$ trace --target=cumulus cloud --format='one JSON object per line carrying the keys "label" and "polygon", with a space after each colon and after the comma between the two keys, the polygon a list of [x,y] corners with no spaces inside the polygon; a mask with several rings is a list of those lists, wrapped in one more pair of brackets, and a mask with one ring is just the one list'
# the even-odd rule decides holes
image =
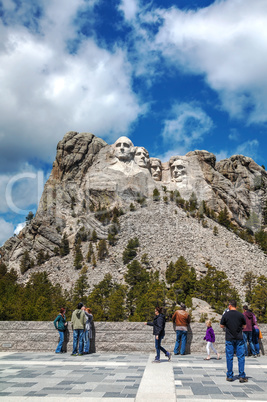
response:
{"label": "cumulus cloud", "polygon": [[222,150],[216,153],[215,153],[217,161],[231,157],[233,155],[242,155],[247,156],[255,160],[258,157],[259,141],[255,139],[253,140],[249,140],[244,142],[240,144],[235,148],[232,148],[228,150]]}
{"label": "cumulus cloud", "polygon": [[179,149],[180,153],[186,153],[194,146],[202,141],[204,136],[208,134],[213,127],[213,123],[210,117],[206,114],[204,110],[192,103],[190,104],[183,103],[179,104],[175,104],[171,111],[171,117],[164,122],[164,128],[162,132],[162,135],[165,141],[171,143],[175,146],[176,150]]}
{"label": "cumulus cloud", "polygon": [[[11,25],[0,22],[0,34],[2,38],[2,44],[0,48],[0,79],[1,89],[0,108],[1,112],[0,133],[1,142],[0,157],[0,167],[2,171],[15,171],[27,160],[38,159],[51,162],[55,156],[56,143],[70,130],[89,131],[111,140],[128,131],[133,123],[142,112],[142,105],[131,88],[132,70],[123,50],[117,49],[111,52],[98,46],[92,38],[81,38],[74,28],[73,19],[81,7],[86,5],[87,1],[67,2],[60,0],[56,2],[50,0],[43,4],[43,8],[34,33],[29,29],[19,23],[19,18]],[[68,45],[70,40],[76,40],[80,43],[75,52],[69,52]],[[6,12],[7,22],[11,20]]]}
{"label": "cumulus cloud", "polygon": [[266,122],[267,110],[267,83],[265,78],[267,61],[267,32],[266,28],[267,2],[263,0],[254,0],[252,5],[250,0],[227,0],[223,1],[216,1],[208,7],[192,11],[181,11],[174,7],[162,12],[163,23],[156,36],[155,43],[167,60],[186,73],[191,73],[204,75],[209,86],[219,94],[223,107],[232,116],[247,119],[248,123],[257,122],[257,123]]}
{"label": "cumulus cloud", "polygon": [[1,229],[0,234],[0,245],[1,247],[6,240],[6,239],[12,236],[14,232],[14,227],[12,223],[7,222],[3,219],[0,216],[0,225]]}
{"label": "cumulus cloud", "polygon": [[21,222],[23,223],[19,223],[16,227],[14,231],[15,234],[18,235],[22,229],[26,226],[26,222]]}
{"label": "cumulus cloud", "polygon": [[121,2],[118,8],[119,8],[119,10],[123,12],[124,16],[124,17],[127,21],[131,21],[134,20],[139,9],[139,2],[135,0],[121,0]]}

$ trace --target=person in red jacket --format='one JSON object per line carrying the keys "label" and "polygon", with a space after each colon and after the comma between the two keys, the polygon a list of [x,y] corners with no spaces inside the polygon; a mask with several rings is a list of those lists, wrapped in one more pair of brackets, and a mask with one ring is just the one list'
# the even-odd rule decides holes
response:
{"label": "person in red jacket", "polygon": [[252,333],[253,327],[256,322],[254,314],[249,310],[247,305],[243,305],[243,314],[245,318],[246,322],[246,326],[243,329],[243,337],[245,349],[245,355],[248,356],[248,350],[247,343],[249,343],[250,348],[252,355],[256,358],[257,356],[254,345],[252,339]]}
{"label": "person in red jacket", "polygon": [[179,348],[180,342],[181,340],[180,354],[183,355],[185,354],[185,351],[187,339],[187,332],[191,317],[190,316],[186,311],[186,307],[184,303],[180,303],[181,310],[176,310],[172,317],[173,324],[174,322],[176,326],[175,328],[176,332],[176,341],[174,349],[174,354],[177,355],[179,354]]}

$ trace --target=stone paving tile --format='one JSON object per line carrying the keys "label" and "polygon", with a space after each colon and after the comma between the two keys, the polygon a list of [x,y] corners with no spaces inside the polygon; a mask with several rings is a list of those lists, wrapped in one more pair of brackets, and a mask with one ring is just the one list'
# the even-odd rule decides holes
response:
{"label": "stone paving tile", "polygon": [[[56,397],[58,396],[73,397],[77,396],[95,398],[133,398],[136,396],[142,377],[146,365],[147,357],[142,356],[113,354],[97,355],[82,357],[80,360],[66,355],[61,355],[60,361],[50,354],[29,354],[13,353],[15,354],[0,358],[0,398],[9,396],[34,397]],[[20,365],[24,362],[24,366]]]}

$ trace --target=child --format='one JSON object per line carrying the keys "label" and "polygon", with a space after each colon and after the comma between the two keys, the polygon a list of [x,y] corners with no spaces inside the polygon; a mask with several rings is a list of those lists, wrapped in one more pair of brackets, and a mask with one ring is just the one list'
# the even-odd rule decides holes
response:
{"label": "child", "polygon": [[215,338],[214,329],[213,331],[211,320],[207,320],[206,323],[207,328],[205,337],[203,339],[207,341],[207,344],[206,348],[207,352],[207,357],[203,360],[210,360],[210,348],[212,349],[217,356],[217,360],[221,359],[219,354],[214,347],[213,344],[215,342]]}

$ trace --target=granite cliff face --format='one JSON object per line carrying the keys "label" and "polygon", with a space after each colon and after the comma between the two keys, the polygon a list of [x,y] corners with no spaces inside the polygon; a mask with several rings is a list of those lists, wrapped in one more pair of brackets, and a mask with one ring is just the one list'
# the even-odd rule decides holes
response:
{"label": "granite cliff face", "polygon": [[[194,151],[182,156],[175,156],[163,164],[158,158],[149,158],[148,152],[142,147],[135,147],[127,137],[121,137],[112,146],[90,133],[69,132],[58,145],[56,158],[51,174],[47,182],[35,217],[17,236],[9,239],[0,250],[3,262],[19,271],[20,281],[26,281],[30,273],[36,270],[46,270],[53,280],[63,282],[64,287],[71,287],[80,273],[73,268],[73,250],[78,231],[91,232],[96,231],[98,239],[106,239],[110,225],[102,222],[96,216],[96,211],[111,210],[115,207],[123,209],[124,215],[120,217],[120,231],[116,245],[109,247],[107,260],[97,262],[97,266],[93,267],[87,262],[89,282],[95,283],[102,279],[105,273],[110,272],[117,280],[122,280],[125,269],[122,260],[122,253],[130,238],[137,236],[140,242],[139,255],[148,254],[150,268],[157,270],[164,274],[167,264],[181,255],[200,273],[205,272],[205,266],[207,262],[226,272],[231,280],[236,283],[241,292],[240,274],[252,269],[259,274],[266,274],[267,264],[267,257],[256,245],[247,243],[223,227],[219,227],[218,237],[213,235],[214,221],[207,218],[205,227],[197,220],[172,203],[162,199],[177,191],[184,200],[189,200],[193,192],[199,204],[203,201],[217,214],[226,207],[232,223],[239,227],[261,224],[263,219],[262,211],[267,199],[267,172],[250,158],[240,155],[236,155],[217,163],[214,155],[206,151]],[[35,265],[22,276],[20,272],[21,259],[25,250],[29,251],[31,257],[35,262],[37,254],[41,250],[49,256],[49,260],[40,266]],[[62,258],[56,255],[55,248],[59,248],[64,234],[68,237],[71,253]],[[160,201],[153,201],[153,192],[157,188],[160,194]],[[82,242],[82,250],[85,257],[88,249],[88,243]],[[144,207],[137,202],[141,198],[146,201]],[[251,216],[256,217],[256,222],[251,223]],[[130,212],[130,204],[136,207]]]}

